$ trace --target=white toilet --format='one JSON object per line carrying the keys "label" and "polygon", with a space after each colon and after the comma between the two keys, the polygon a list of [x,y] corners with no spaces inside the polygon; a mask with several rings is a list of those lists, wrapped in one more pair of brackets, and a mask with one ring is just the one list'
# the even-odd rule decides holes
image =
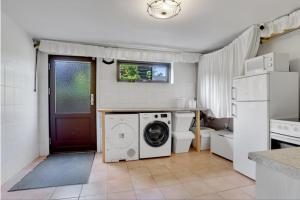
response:
{"label": "white toilet", "polygon": [[189,131],[190,126],[193,118],[194,118],[195,114],[192,112],[177,112],[172,114],[173,130],[173,134],[172,132],[173,137],[173,141],[172,148],[174,153],[181,153],[188,152],[191,145],[191,143],[195,136],[194,136],[193,132]]}

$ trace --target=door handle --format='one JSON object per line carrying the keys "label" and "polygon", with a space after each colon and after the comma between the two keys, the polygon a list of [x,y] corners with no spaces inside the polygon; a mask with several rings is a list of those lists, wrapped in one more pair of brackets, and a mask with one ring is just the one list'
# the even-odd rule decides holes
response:
{"label": "door handle", "polygon": [[236,92],[236,87],[232,87],[232,88],[231,92],[232,90],[231,94],[232,100],[236,100],[237,97],[236,96],[237,90]]}
{"label": "door handle", "polygon": [[93,106],[94,104],[94,94],[91,94],[90,97],[90,105]]}
{"label": "door handle", "polygon": [[232,103],[232,108],[231,113],[232,111],[232,117],[235,117],[236,119],[237,115],[237,107],[235,103]]}

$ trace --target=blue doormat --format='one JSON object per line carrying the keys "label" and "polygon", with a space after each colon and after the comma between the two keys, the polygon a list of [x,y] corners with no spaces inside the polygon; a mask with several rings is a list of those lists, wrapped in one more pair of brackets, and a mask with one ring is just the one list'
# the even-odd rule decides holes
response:
{"label": "blue doormat", "polygon": [[94,158],[95,155],[94,152],[86,152],[84,153],[74,153],[56,154],[48,156],[46,159],[39,164],[8,191],[14,191],[31,189],[62,186],[69,185],[86,184],[88,181]]}

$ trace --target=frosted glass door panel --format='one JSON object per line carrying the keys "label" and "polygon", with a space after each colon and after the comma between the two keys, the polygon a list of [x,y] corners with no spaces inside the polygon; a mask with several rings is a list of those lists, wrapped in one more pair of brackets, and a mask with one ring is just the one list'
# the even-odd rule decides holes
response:
{"label": "frosted glass door panel", "polygon": [[90,99],[91,91],[90,87],[91,83],[91,63],[87,62],[77,61],[61,61],[57,60],[55,63],[55,113],[90,113]]}

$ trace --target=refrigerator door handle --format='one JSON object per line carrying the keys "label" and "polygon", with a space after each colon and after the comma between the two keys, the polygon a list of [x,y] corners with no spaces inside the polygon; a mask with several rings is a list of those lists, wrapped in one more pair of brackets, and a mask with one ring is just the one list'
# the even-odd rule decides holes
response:
{"label": "refrigerator door handle", "polygon": [[237,91],[236,87],[232,87],[232,92],[231,97],[232,95],[232,100],[236,100],[237,98],[237,94],[236,96],[237,92]]}
{"label": "refrigerator door handle", "polygon": [[234,103],[232,103],[232,117],[235,117],[236,119],[237,115],[237,105]]}

